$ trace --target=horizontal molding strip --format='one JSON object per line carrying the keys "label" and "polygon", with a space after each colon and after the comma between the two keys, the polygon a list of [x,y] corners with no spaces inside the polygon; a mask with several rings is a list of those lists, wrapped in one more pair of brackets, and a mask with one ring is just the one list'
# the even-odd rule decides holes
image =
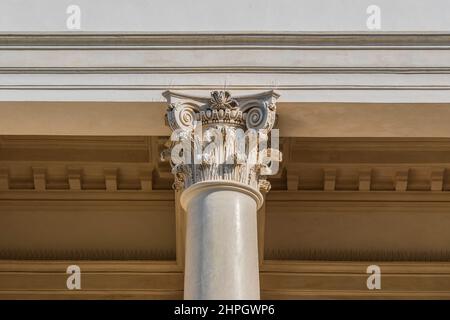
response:
{"label": "horizontal molding strip", "polygon": [[273,190],[268,193],[267,198],[268,201],[282,201],[286,202],[313,201],[335,201],[340,202],[345,201],[368,202],[368,201],[377,202],[405,202],[409,203],[413,206],[418,202],[446,202],[450,203],[450,192],[442,191],[405,191],[401,192],[395,191],[301,191],[283,191]]}
{"label": "horizontal molding strip", "polygon": [[65,67],[35,68],[5,67],[0,69],[1,74],[64,74],[127,74],[131,73],[142,74],[173,74],[230,73],[241,73],[250,74],[254,73],[289,74],[450,74],[450,68],[446,67],[375,67],[371,68],[363,67],[359,68],[355,67],[350,68],[342,67],[275,67],[244,66],[224,67],[216,67],[137,67],[133,68],[125,67],[79,67],[69,68]]}
{"label": "horizontal molding strip", "polygon": [[376,260],[375,264],[389,262],[450,262],[450,250],[425,250],[417,252],[416,251],[400,250],[393,250],[387,249],[383,250],[355,249],[357,250],[314,249],[269,249],[265,251],[264,255],[266,259],[283,260],[319,261],[353,261],[351,262],[364,261],[368,265],[372,264]]}
{"label": "horizontal molding strip", "polygon": [[[308,191],[300,190],[296,191],[278,190],[271,190],[267,197],[267,201],[281,201],[288,202],[311,201],[328,201],[341,202],[345,201],[364,202],[406,202],[410,203],[425,202],[441,202],[450,203],[450,191],[406,191],[402,192],[394,191]],[[58,200],[77,201],[82,200],[105,201],[171,201],[175,199],[174,190],[154,190],[149,192],[143,191],[120,190],[113,192],[102,190],[83,190],[79,191],[69,190],[48,190],[44,191],[26,190],[11,190],[0,192],[0,201],[31,200]]]}
{"label": "horizontal molding strip", "polygon": [[[366,274],[366,269],[368,265],[368,262],[348,262],[324,261],[274,260],[265,260],[263,264],[260,268],[260,272],[275,272],[288,273],[292,272],[297,273],[330,273],[334,274],[339,273],[349,273],[358,274],[362,273]],[[450,262],[379,262],[379,266],[383,269],[383,273],[392,274],[450,274]]]}
{"label": "horizontal molding strip", "polygon": [[68,265],[77,264],[85,272],[122,272],[120,273],[137,272],[141,273],[150,272],[180,272],[182,270],[175,260],[171,261],[142,261],[130,260],[119,261],[115,260],[93,261],[80,260],[82,261],[68,260],[0,260],[0,272],[64,272]]}
{"label": "horizontal molding strip", "polygon": [[21,300],[26,299],[31,299],[33,300],[38,299],[51,300],[80,299],[87,300],[98,299],[102,300],[111,299],[134,299],[171,300],[179,300],[183,299],[183,290],[93,290],[89,291],[67,290],[44,290],[28,291],[8,290],[6,291],[0,290],[0,299],[4,300],[19,299]]}
{"label": "horizontal molding strip", "polygon": [[31,46],[36,47],[48,46],[63,47],[77,46],[96,47],[149,47],[166,46],[179,47],[186,46],[193,47],[204,46],[208,47],[215,46],[259,46],[266,47],[271,46],[278,47],[295,46],[312,47],[316,46],[337,48],[337,46],[350,47],[368,47],[372,48],[389,47],[401,48],[406,47],[428,47],[432,48],[439,47],[449,48],[450,38],[450,33],[442,32],[431,33],[403,32],[382,33],[354,32],[350,33],[294,32],[266,33],[167,33],[62,33],[0,33],[0,46],[9,47]]}
{"label": "horizontal molding strip", "polygon": [[[138,261],[134,260],[120,261],[105,260],[99,261],[53,260],[0,260],[0,272],[60,272],[64,273],[67,266],[71,264],[77,264],[84,272],[118,272],[120,273],[173,272],[177,273],[183,270],[173,261]],[[267,272],[274,273],[278,272],[283,273],[329,273],[334,274],[339,273],[366,274],[367,262],[315,261],[277,260],[265,260],[260,269],[262,273]],[[450,274],[450,262],[379,262],[379,266],[383,268],[383,272],[389,274]]]}
{"label": "horizontal molding strip", "polygon": [[78,191],[70,190],[47,190],[38,192],[34,190],[11,190],[0,192],[0,201],[15,200],[52,200],[81,201],[79,200],[106,201],[173,201],[175,197],[173,190],[155,190],[151,191],[129,190],[118,190],[113,192],[104,190],[82,190]]}
{"label": "horizontal molding strip", "polygon": [[[427,85],[367,85],[331,85],[327,86],[321,85],[284,85],[280,86],[276,85],[253,85],[227,85],[227,90],[274,90],[278,91],[317,90],[335,90],[339,91],[352,90],[391,90],[395,91],[410,90],[450,90],[450,85],[437,85],[433,86]],[[84,90],[88,91],[101,90],[130,90],[137,91],[142,90],[146,91],[151,90],[155,90],[162,91],[167,90],[168,86],[158,85],[91,85],[87,86],[79,85],[0,85],[0,90]],[[182,85],[170,86],[170,90],[213,90],[224,89],[218,84],[212,84],[210,85]]]}
{"label": "horizontal molding strip", "polygon": [[365,290],[261,290],[261,299],[266,300],[277,300],[300,299],[414,299],[412,300],[421,299],[450,299],[450,292],[438,291],[399,291]]}

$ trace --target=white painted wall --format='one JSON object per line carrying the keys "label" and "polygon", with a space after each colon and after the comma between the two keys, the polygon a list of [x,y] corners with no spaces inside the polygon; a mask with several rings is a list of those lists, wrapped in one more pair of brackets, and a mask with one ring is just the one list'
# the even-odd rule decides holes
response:
{"label": "white painted wall", "polygon": [[73,3],[81,7],[81,31],[239,31],[369,31],[366,26],[367,15],[366,10],[369,5],[378,5],[381,10],[381,31],[450,31],[450,1],[446,0],[272,0],[125,0],[121,0],[1,0],[0,5],[0,32],[21,31],[66,31],[66,8]]}

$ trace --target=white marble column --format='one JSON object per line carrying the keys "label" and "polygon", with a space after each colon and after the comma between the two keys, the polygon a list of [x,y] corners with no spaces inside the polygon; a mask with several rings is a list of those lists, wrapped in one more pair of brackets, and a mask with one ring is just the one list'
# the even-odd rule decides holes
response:
{"label": "white marble column", "polygon": [[186,210],[187,216],[185,278],[185,291],[184,295],[186,299],[259,299],[260,295],[258,263],[257,230],[256,213],[263,200],[261,193],[243,184],[236,182],[198,182],[183,192],[181,199],[182,205]]}
{"label": "white marble column", "polygon": [[[273,164],[278,162],[281,157],[277,149],[267,147],[268,137],[275,120],[275,102],[277,95],[272,92],[251,96],[231,98],[228,92],[213,92],[210,98],[193,97],[167,92],[169,107],[167,114],[167,121],[173,132],[166,158],[170,158],[175,179],[174,187],[182,191],[180,199],[182,207],[186,212],[186,237],[184,299],[259,299],[260,295],[258,260],[257,225],[257,211],[264,202],[260,189],[267,191],[270,186],[264,176],[273,174]],[[267,142],[255,144],[250,142],[253,137]]]}

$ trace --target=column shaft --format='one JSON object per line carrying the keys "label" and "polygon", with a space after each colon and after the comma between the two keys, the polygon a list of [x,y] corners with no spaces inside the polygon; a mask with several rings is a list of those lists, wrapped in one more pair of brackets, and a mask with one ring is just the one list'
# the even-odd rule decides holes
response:
{"label": "column shaft", "polygon": [[207,186],[211,183],[206,182],[201,185],[195,185],[184,191],[182,201],[187,210],[186,256],[185,269],[185,299],[260,299],[257,238],[257,221],[256,214],[258,205],[254,195],[246,189],[230,184]]}

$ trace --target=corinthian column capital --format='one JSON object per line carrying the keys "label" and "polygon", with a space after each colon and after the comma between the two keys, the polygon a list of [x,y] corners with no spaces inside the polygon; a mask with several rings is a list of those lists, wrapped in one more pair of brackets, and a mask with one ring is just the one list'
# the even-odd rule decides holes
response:
{"label": "corinthian column capital", "polygon": [[165,158],[170,159],[175,180],[174,188],[179,189],[185,189],[198,182],[215,181],[227,181],[246,185],[257,191],[261,189],[268,191],[270,186],[265,176],[275,174],[278,169],[278,164],[281,159],[281,154],[278,149],[278,130],[272,130],[276,119],[276,101],[279,95],[272,91],[253,95],[233,97],[228,91],[212,91],[209,97],[195,97],[167,91],[164,95],[169,105],[166,114],[166,122],[172,130],[171,138],[168,144],[168,149],[163,153]]}

